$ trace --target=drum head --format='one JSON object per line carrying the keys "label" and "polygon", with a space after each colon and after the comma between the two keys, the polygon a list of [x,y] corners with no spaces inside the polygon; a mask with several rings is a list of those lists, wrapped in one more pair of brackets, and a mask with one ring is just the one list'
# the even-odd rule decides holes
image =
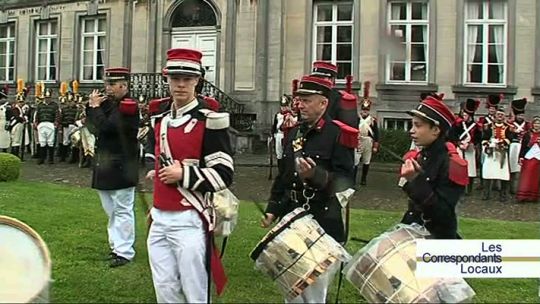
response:
{"label": "drum head", "polygon": [[12,218],[0,216],[0,302],[11,303],[18,303],[29,302],[39,297],[40,293],[48,286],[51,272],[51,266],[49,254],[47,247],[41,238],[35,231],[25,224]]}

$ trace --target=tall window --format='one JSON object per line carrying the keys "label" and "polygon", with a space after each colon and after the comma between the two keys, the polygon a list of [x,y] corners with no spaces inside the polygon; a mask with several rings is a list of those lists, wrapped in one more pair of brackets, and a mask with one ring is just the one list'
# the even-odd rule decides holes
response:
{"label": "tall window", "polygon": [[55,81],[57,77],[57,50],[58,46],[57,25],[57,21],[40,21],[36,23],[36,80],[41,81]]}
{"label": "tall window", "polygon": [[94,81],[103,79],[104,68],[106,52],[106,20],[103,16],[95,18],[86,18],[82,19],[81,30],[82,34],[81,41],[81,60],[82,64],[80,73],[80,79],[88,81]]}
{"label": "tall window", "polygon": [[412,125],[412,121],[411,119],[397,118],[386,118],[385,117],[383,127],[384,125],[384,129],[397,130],[401,130],[408,131],[411,129]]}
{"label": "tall window", "polygon": [[506,85],[506,74],[507,30],[507,5],[505,0],[491,0],[487,1],[477,0],[470,0],[466,2],[465,17],[464,83],[478,85]]}
{"label": "tall window", "polygon": [[388,28],[390,40],[387,51],[387,82],[393,82],[404,83],[411,82],[415,83],[420,82],[425,83],[428,79],[429,37],[428,3],[425,1],[406,0],[408,1],[390,1],[388,4]]}
{"label": "tall window", "polygon": [[338,79],[343,79],[352,73],[352,57],[353,35],[353,2],[339,2],[337,3],[319,3],[315,5],[314,14],[314,33],[313,58],[316,60],[330,61],[338,66]]}
{"label": "tall window", "polygon": [[0,25],[0,80],[5,82],[14,80],[14,62],[15,40],[15,27],[14,23],[7,23],[9,24]]}

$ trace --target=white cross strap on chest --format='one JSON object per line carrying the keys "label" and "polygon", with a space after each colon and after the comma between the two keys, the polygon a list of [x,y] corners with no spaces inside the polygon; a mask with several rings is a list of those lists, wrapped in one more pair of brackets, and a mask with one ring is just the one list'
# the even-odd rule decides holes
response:
{"label": "white cross strap on chest", "polygon": [[367,135],[372,134],[373,134],[372,127],[371,129],[371,124],[373,120],[371,116],[369,116],[365,118],[366,119],[360,118],[359,129],[361,131],[365,130],[367,131]]}
{"label": "white cross strap on chest", "polygon": [[491,124],[494,122],[488,117],[490,116],[485,116],[485,120],[487,121],[487,124]]}
{"label": "white cross strap on chest", "polygon": [[470,137],[470,131],[474,128],[476,124],[474,123],[467,127],[466,123],[464,122],[462,122],[462,124],[464,131],[460,136],[459,139],[462,140],[466,137]]}
{"label": "white cross strap on chest", "polygon": [[524,131],[525,129],[526,122],[524,122],[520,125],[516,122],[513,123],[516,128],[516,133],[520,133]]}

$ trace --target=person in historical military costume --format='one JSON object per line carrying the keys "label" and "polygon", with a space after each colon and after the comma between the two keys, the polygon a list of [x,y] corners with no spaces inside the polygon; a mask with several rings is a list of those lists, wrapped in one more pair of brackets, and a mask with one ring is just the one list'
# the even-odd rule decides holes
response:
{"label": "person in historical military costume", "polygon": [[413,110],[408,112],[412,117],[412,127],[409,133],[417,146],[421,147],[421,151],[412,150],[404,156],[404,163],[401,168],[401,174],[400,185],[409,198],[408,210],[401,221],[406,224],[417,223],[425,226],[434,238],[441,239],[459,239],[457,218],[455,208],[457,203],[463,194],[468,181],[467,166],[466,161],[460,157],[454,145],[448,141],[447,135],[455,120],[455,116],[445,103],[441,100],[432,96],[428,96]]}
{"label": "person in historical military costume", "polygon": [[19,157],[19,158],[23,158],[24,152],[24,147],[30,143],[28,135],[29,134],[27,126],[29,121],[28,112],[29,107],[25,104],[25,100],[29,91],[24,85],[24,81],[22,79],[18,79],[17,84],[17,88],[16,103],[11,109],[10,127],[11,131],[11,153]]}
{"label": "person in historical military costume", "polygon": [[516,202],[537,202],[540,196],[539,187],[540,189],[540,116],[535,116],[532,120],[532,126],[530,130],[525,133],[521,144],[520,157],[521,170],[519,184],[516,194]]}
{"label": "person in historical military costume", "polygon": [[43,164],[46,158],[49,164],[54,164],[54,151],[56,128],[58,124],[59,110],[58,104],[53,101],[49,90],[43,91],[44,87],[37,83],[36,88],[36,98],[42,100],[38,105],[36,110],[34,122],[35,128],[37,128],[39,141],[38,152],[39,157],[38,164]]}
{"label": "person in historical military costume", "polygon": [[[436,92],[430,91],[420,92],[420,97],[419,102],[422,102],[426,97],[431,96],[437,99],[442,100],[443,100],[444,96],[444,93],[438,94]],[[416,146],[414,140],[411,140],[411,144],[410,145],[409,150],[419,150],[420,148]]]}
{"label": "person in historical military costume", "polygon": [[474,118],[474,115],[480,105],[480,101],[470,98],[461,104],[460,116],[456,121],[450,131],[449,137],[456,146],[462,158],[466,160],[468,164],[468,169],[469,183],[466,189],[466,194],[469,195],[472,191],[473,182],[475,177],[477,177],[477,167],[476,146],[482,142],[482,130],[476,122]]}
{"label": "person in historical military costume", "polygon": [[527,98],[523,98],[521,99],[513,100],[511,103],[511,108],[512,114],[511,118],[508,122],[510,125],[510,129],[513,134],[509,149],[510,184],[510,194],[515,194],[518,185],[521,168],[519,161],[519,156],[521,148],[521,143],[524,135],[531,127],[529,123],[525,119],[525,108],[527,104]]}
{"label": "person in historical military costume", "polygon": [[358,124],[357,100],[352,91],[352,76],[349,75],[345,77],[346,82],[346,86],[345,90],[338,90],[335,86],[335,81],[338,75],[338,67],[334,64],[324,61],[314,61],[312,67],[312,71],[311,76],[327,80],[332,83],[332,89],[328,95],[329,104],[327,108],[327,112],[330,118],[338,120],[354,128],[357,128]]}
{"label": "person in historical military costume", "polygon": [[[326,79],[310,76],[303,76],[296,94],[301,118],[298,125],[289,132],[284,142],[283,165],[279,168],[279,172],[272,186],[270,198],[261,225],[266,228],[275,220],[281,218],[298,207],[304,207],[322,227],[324,231],[338,242],[345,242],[347,238],[346,231],[342,217],[342,210],[354,192],[353,188],[354,152],[358,139],[358,130],[330,117],[327,111],[332,90],[332,83]],[[328,289],[332,275],[320,277],[292,302],[317,303],[325,303]]]}
{"label": "person in historical military costume", "polygon": [[219,295],[223,291],[225,274],[212,240],[214,225],[208,200],[214,192],[225,190],[232,182],[234,169],[231,144],[229,136],[229,114],[215,112],[207,108],[203,101],[197,98],[195,88],[200,78],[202,53],[196,50],[179,48],[167,50],[167,61],[163,73],[169,84],[171,97],[151,101],[149,107],[152,118],[153,131],[149,133],[147,149],[145,154],[149,170],[147,177],[154,180],[154,202],[150,213],[153,220],[149,232],[147,243],[152,276],[157,302],[162,303],[194,303],[207,302],[210,290],[207,265],[209,266]]}
{"label": "person in historical military costume", "polygon": [[501,183],[500,196],[500,201],[503,202],[507,199],[508,184],[510,179],[509,160],[508,150],[513,136],[510,127],[506,122],[506,116],[503,108],[500,105],[496,112],[494,120],[487,129],[484,126],[482,146],[485,155],[482,167],[482,176],[486,181],[484,192],[482,199],[486,200],[490,199],[493,181],[498,179]]}
{"label": "person in historical military costume", "polygon": [[[62,107],[60,119],[60,124],[63,130],[62,135],[62,141],[59,147],[60,153],[60,162],[64,162],[71,150],[71,156],[69,162],[74,164],[77,160],[78,156],[78,151],[76,147],[72,147],[71,136],[76,130],[76,124],[78,109],[75,99],[75,95],[70,91],[68,93],[68,83],[62,82],[60,90],[60,100]],[[78,86],[78,82],[73,80],[73,87]]]}
{"label": "person in historical military costume", "polygon": [[138,182],[138,148],[137,135],[139,123],[139,116],[137,102],[129,98],[128,83],[130,74],[128,68],[107,68],[105,72],[105,85],[106,95],[102,95],[98,90],[94,90],[89,97],[89,101],[86,111],[88,129],[97,136],[96,155],[92,178],[92,188],[97,189],[104,210],[108,217],[108,232],[110,251],[110,267],[116,267],[124,265],[131,261],[135,255],[134,245],[135,239],[135,222],[134,213],[135,187]]}
{"label": "person in historical military costume", "polygon": [[10,147],[11,142],[9,128],[10,128],[9,123],[10,118],[11,114],[11,107],[8,101],[8,88],[6,84],[0,91],[0,152],[7,152]]}
{"label": "person in historical military costume", "polygon": [[78,110],[75,123],[77,127],[77,131],[72,134],[71,139],[73,147],[70,160],[69,162],[79,162],[79,167],[84,168],[88,168],[92,165],[95,154],[95,149],[96,137],[89,130],[86,123],[86,111],[85,100],[82,94],[79,94],[78,89],[78,83],[73,82],[73,86],[74,100],[75,98]]}
{"label": "person in historical military costume", "polygon": [[[485,130],[489,129],[494,122],[499,103],[500,103],[504,95],[500,94],[491,94],[487,96],[486,103],[486,107],[488,110],[488,114],[479,118],[477,123],[482,130],[482,135]],[[482,167],[485,157],[484,149],[482,145],[477,146],[477,151],[479,151],[477,158],[478,162]],[[484,188],[483,170],[479,170],[480,175],[479,177],[480,183],[477,189],[479,190]]]}
{"label": "person in historical military costume", "polygon": [[364,93],[363,100],[361,104],[360,121],[358,126],[359,134],[359,139],[358,146],[356,150],[355,161],[355,165],[358,166],[361,162],[362,166],[360,185],[367,185],[367,177],[373,152],[377,154],[379,147],[379,133],[377,120],[370,112],[372,102],[369,96],[369,90],[370,82],[366,81],[364,84]]}
{"label": "person in historical military costume", "polygon": [[289,96],[283,95],[280,104],[280,111],[274,115],[273,123],[271,130],[271,143],[273,143],[273,151],[277,160],[278,168],[281,164],[283,155],[283,145],[284,133],[283,126],[285,122],[285,118],[291,113],[290,105],[292,100],[289,100]]}

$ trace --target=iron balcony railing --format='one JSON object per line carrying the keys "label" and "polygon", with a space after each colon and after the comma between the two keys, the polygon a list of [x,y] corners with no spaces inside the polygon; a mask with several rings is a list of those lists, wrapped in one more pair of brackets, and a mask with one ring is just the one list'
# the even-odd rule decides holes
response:
{"label": "iron balcony railing", "polygon": [[[255,119],[256,114],[245,113],[245,106],[234,99],[213,84],[205,80],[200,94],[214,98],[221,104],[221,111],[227,112],[231,114],[231,124],[237,131],[251,131],[253,127],[253,123]],[[145,101],[158,98],[163,98],[169,96],[169,87],[161,73],[132,73],[130,81],[130,93],[132,98],[138,99],[142,96]]]}

